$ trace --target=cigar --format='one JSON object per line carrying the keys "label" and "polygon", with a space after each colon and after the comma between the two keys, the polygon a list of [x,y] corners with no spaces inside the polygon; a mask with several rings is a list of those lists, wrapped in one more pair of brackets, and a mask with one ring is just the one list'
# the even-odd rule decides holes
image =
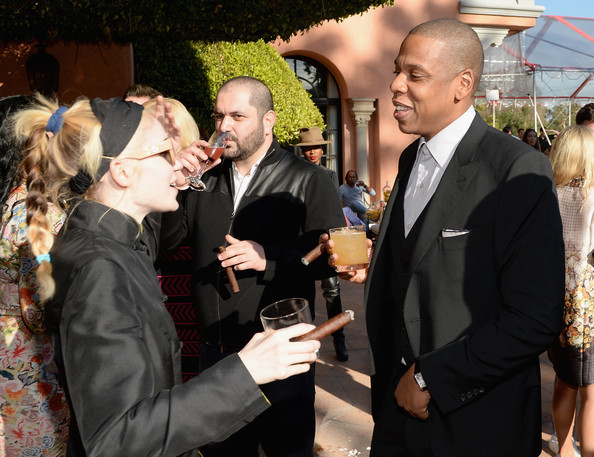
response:
{"label": "cigar", "polygon": [[297,341],[320,340],[334,332],[342,328],[354,320],[354,312],[350,310],[347,310],[335,316],[311,331],[292,340]]}
{"label": "cigar", "polygon": [[306,254],[301,258],[301,262],[306,266],[307,266],[312,262],[316,260],[317,258],[321,256],[322,252],[322,244],[320,244]]}
{"label": "cigar", "polygon": [[[232,267],[225,267],[225,268],[231,288],[232,292],[235,293],[239,292],[239,286],[237,281]],[[224,246],[219,246],[219,253],[223,253],[226,249]]]}

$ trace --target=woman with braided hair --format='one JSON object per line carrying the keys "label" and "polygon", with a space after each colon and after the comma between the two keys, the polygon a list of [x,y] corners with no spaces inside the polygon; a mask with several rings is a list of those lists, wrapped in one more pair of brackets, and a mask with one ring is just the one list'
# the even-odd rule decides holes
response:
{"label": "woman with braided hair", "polygon": [[[258,385],[307,371],[316,357],[319,341],[291,342],[292,338],[311,330],[313,326],[302,324],[267,334],[257,334],[236,356],[227,358],[186,383],[181,383],[180,345],[173,323],[162,302],[162,296],[152,262],[154,254],[143,223],[149,213],[175,210],[178,206],[176,185],[185,185],[185,178],[173,149],[173,143],[161,123],[140,105],[115,98],[110,100],[80,100],[66,110],[43,101],[35,108],[22,111],[16,117],[16,132],[26,138],[28,154],[24,166],[30,193],[27,202],[30,243],[45,273],[39,276],[43,300],[47,298],[46,321],[63,377],[73,415],[68,456],[161,456],[196,455],[196,448],[208,443],[222,440],[249,422],[270,405]],[[47,202],[64,202],[68,215],[55,241],[48,235]],[[55,135],[43,146],[35,141],[48,123],[57,126]],[[200,151],[201,160],[206,160],[206,154]]]}
{"label": "woman with braided hair", "polygon": [[[56,457],[65,456],[70,414],[65,394],[59,382],[58,371],[49,339],[44,327],[44,308],[39,299],[35,272],[37,263],[28,243],[25,201],[27,197],[23,176],[19,167],[21,156],[19,147],[11,130],[10,116],[30,103],[27,96],[11,96],[0,99],[0,162],[2,173],[0,181],[0,201],[2,205],[2,214],[0,263],[0,456],[42,456]],[[52,238],[62,224],[62,213],[57,207],[47,206],[47,226]],[[46,141],[50,132],[46,134],[42,132],[38,141]]]}

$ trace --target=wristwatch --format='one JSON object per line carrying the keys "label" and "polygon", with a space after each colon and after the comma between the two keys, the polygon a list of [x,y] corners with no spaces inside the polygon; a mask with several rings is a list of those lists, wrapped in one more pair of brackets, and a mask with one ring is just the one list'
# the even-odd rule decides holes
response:
{"label": "wristwatch", "polygon": [[420,371],[417,371],[417,367],[415,367],[415,372],[413,375],[416,382],[418,386],[421,391],[426,391],[427,389],[427,385]]}

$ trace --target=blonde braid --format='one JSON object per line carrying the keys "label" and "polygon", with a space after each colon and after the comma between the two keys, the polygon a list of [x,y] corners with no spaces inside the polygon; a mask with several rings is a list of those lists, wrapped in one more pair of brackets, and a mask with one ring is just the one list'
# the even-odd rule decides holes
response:
{"label": "blonde braid", "polygon": [[54,295],[55,283],[52,277],[52,266],[48,255],[54,243],[54,235],[47,216],[49,205],[53,204],[64,209],[65,203],[72,197],[68,183],[81,167],[91,172],[97,168],[101,157],[101,149],[99,137],[100,123],[93,114],[87,99],[81,99],[63,113],[63,126],[52,138],[45,131],[50,116],[59,108],[56,103],[38,95],[34,107],[19,112],[14,118],[14,130],[17,137],[23,142],[24,156],[22,163],[23,174],[26,180],[28,194],[26,200],[28,232],[28,237],[33,255],[38,259],[39,265],[37,276],[41,301],[46,301]]}

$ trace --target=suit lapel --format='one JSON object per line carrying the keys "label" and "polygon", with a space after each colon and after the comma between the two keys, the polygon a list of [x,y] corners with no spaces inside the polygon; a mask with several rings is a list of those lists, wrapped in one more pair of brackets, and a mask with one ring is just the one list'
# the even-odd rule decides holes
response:
{"label": "suit lapel", "polygon": [[[416,271],[430,246],[435,243],[441,234],[441,230],[447,227],[449,216],[453,209],[460,201],[468,185],[481,166],[481,162],[475,159],[475,153],[479,143],[485,132],[487,127],[477,113],[469,130],[458,146],[432,198],[423,212],[423,218],[419,218],[420,224],[418,237],[412,252],[409,272]],[[420,285],[417,281],[409,284],[403,310],[409,340],[414,357],[418,357],[421,344],[421,328],[419,290]]]}
{"label": "suit lapel", "polygon": [[458,146],[433,196],[424,211],[424,217],[419,228],[419,235],[411,256],[410,271],[416,270],[420,262],[431,244],[435,242],[440,235],[442,229],[452,227],[446,227],[449,215],[454,207],[459,201],[480,166],[481,162],[475,160],[475,152],[480,140],[486,130],[486,125],[476,113],[470,128]]}
{"label": "suit lapel", "polygon": [[[419,140],[416,140],[403,151],[399,165],[399,172],[397,176],[392,190],[391,197],[388,202],[382,220],[386,222],[381,224],[376,243],[368,274],[368,278],[372,277],[377,258],[377,254],[381,250],[394,206],[397,199],[398,192],[404,192],[411,171],[416,158],[416,154],[418,147]],[[367,281],[365,291],[365,302],[367,302],[369,281]]]}

